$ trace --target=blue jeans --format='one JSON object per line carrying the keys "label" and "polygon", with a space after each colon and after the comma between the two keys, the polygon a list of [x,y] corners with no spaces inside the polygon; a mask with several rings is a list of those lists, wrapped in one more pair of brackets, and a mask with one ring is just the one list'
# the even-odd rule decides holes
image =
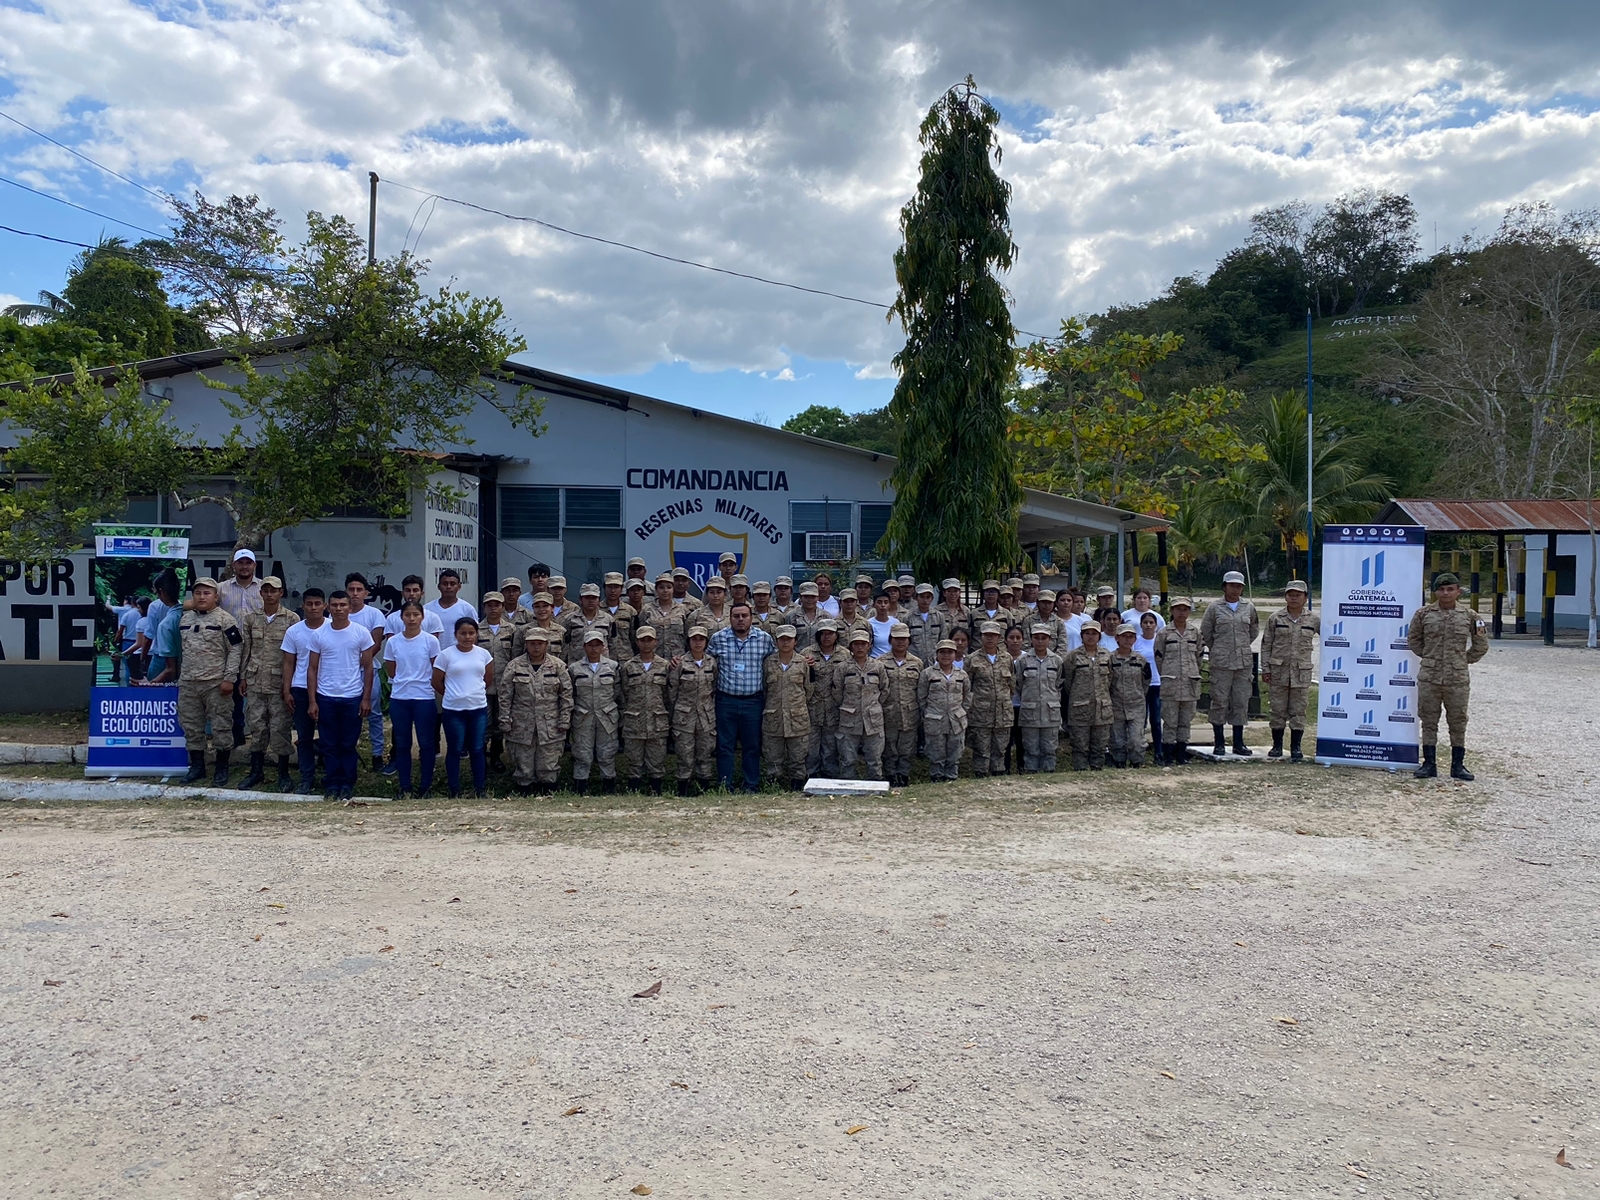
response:
{"label": "blue jeans", "polygon": [[354,787],[358,765],[357,752],[361,721],[359,697],[338,698],[319,694],[317,700],[325,763],[325,786],[330,789]]}
{"label": "blue jeans", "polygon": [[[165,670],[168,662],[167,658],[159,655],[152,655],[146,667],[145,678],[153,680]],[[161,686],[169,686],[177,681],[173,680]]]}
{"label": "blue jeans", "polygon": [[380,687],[375,678],[373,687],[374,697],[372,709],[367,719],[370,747],[373,758],[379,763],[383,762],[385,749],[384,720],[380,697]]}
{"label": "blue jeans", "polygon": [[1147,718],[1157,760],[1163,755],[1160,685],[1153,685],[1147,689]]}
{"label": "blue jeans", "polygon": [[723,786],[734,790],[734,749],[736,740],[741,746],[744,790],[751,792],[759,791],[761,734],[764,695],[740,696],[719,692],[716,696],[717,744],[718,773]]}
{"label": "blue jeans", "polygon": [[486,707],[468,710],[441,710],[446,743],[446,767],[447,781],[451,795],[458,795],[461,789],[460,770],[462,752],[470,754],[475,791],[482,792],[486,785],[486,766],[485,743],[488,711]]}
{"label": "blue jeans", "polygon": [[390,696],[390,715],[393,727],[394,747],[400,790],[404,792],[412,792],[412,748],[414,731],[420,759],[420,783],[417,791],[424,794],[432,788],[437,756],[437,736],[438,714],[433,699],[406,700]]}
{"label": "blue jeans", "polygon": [[297,760],[302,783],[310,784],[314,781],[317,725],[309,715],[309,693],[306,687],[291,687],[294,708],[292,716],[296,739]]}

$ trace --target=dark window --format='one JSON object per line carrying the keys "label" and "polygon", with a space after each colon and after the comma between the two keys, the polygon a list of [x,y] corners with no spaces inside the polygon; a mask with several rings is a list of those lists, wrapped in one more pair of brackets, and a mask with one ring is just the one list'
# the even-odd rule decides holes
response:
{"label": "dark window", "polygon": [[795,501],[790,503],[791,513],[791,531],[795,533],[818,531],[849,532],[852,528],[852,504],[848,502],[818,501]]}
{"label": "dark window", "polygon": [[1556,579],[1556,596],[1575,596],[1577,588],[1577,555],[1557,555],[1551,560]]}
{"label": "dark window", "polygon": [[863,560],[880,561],[883,556],[877,546],[887,528],[892,508],[892,504],[864,503],[860,505],[860,544],[859,555]]}
{"label": "dark window", "polygon": [[500,537],[510,540],[560,540],[560,489],[551,487],[507,486],[500,488]]}
{"label": "dark window", "polygon": [[568,527],[613,529],[621,527],[621,490],[605,488],[565,488],[566,513],[564,525]]}

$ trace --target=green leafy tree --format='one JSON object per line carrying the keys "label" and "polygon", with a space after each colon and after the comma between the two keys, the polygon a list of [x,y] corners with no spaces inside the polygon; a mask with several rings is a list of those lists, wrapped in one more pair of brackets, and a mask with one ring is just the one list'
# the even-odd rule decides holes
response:
{"label": "green leafy tree", "polygon": [[166,403],[144,396],[138,375],[129,368],[107,380],[93,378],[80,359],[71,381],[49,386],[26,385],[6,393],[6,421],[17,434],[15,446],[3,454],[3,490],[0,494],[0,556],[30,562],[62,557],[83,546],[92,522],[120,518],[130,495],[164,494],[176,488],[193,465],[192,453],[169,420]]}
{"label": "green leafy tree", "polygon": [[286,246],[276,211],[262,206],[257,196],[232,196],[216,205],[197,191],[191,201],[169,197],[177,216],[170,237],[140,243],[140,249],[161,265],[169,288],[189,301],[189,318],[224,343],[256,342],[279,331],[287,313],[286,276],[283,259]]}
{"label": "green leafy tree", "polygon": [[901,453],[891,480],[896,496],[883,543],[888,561],[912,563],[919,577],[974,576],[1021,558],[1016,530],[1021,494],[1006,433],[1007,397],[1015,366],[1014,334],[1005,291],[994,273],[1011,268],[1016,255],[1008,214],[1010,187],[995,170],[1001,154],[994,135],[1000,117],[969,78],[933,105],[919,130],[923,150],[917,194],[901,211],[903,244],[893,257],[899,293],[890,313],[905,327],[906,344],[893,360],[900,375],[888,412],[901,431]]}
{"label": "green leafy tree", "polygon": [[446,288],[430,295],[421,287],[426,264],[405,254],[368,265],[364,238],[347,220],[309,213],[307,239],[289,258],[282,325],[304,339],[303,348],[261,369],[243,349],[230,362],[243,378],[236,382],[208,380],[236,422],[213,468],[236,481],[229,489],[189,490],[179,499],[182,507],[208,501],[219,504],[235,519],[239,546],[257,544],[269,533],[348,507],[396,519],[408,514],[413,493],[436,467],[436,455],[471,443],[462,421],[480,402],[498,407],[517,425],[536,429],[541,403],[526,387],[505,398],[497,386],[505,360],[526,346],[507,325],[499,300],[478,298]]}
{"label": "green leafy tree", "polygon": [[29,380],[42,376],[71,373],[76,363],[99,365],[113,363],[122,353],[118,343],[105,341],[96,331],[64,321],[46,320],[22,320],[8,315],[0,317],[0,381]]}
{"label": "green leafy tree", "polygon": [[131,359],[158,357],[172,353],[174,347],[172,315],[166,292],[162,289],[160,272],[120,238],[110,238],[80,255],[69,274],[62,295],[70,322],[93,330],[106,340],[119,342]]}
{"label": "green leafy tree", "polygon": [[874,409],[851,415],[834,406],[812,405],[783,423],[784,430],[890,455],[897,454],[898,435],[887,408]]}

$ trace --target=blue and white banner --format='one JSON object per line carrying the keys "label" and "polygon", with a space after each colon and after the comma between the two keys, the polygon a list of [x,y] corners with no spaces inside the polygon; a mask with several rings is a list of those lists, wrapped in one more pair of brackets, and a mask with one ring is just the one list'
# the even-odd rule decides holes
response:
{"label": "blue and white banner", "polygon": [[1416,661],[1407,648],[1408,625],[1422,598],[1426,531],[1421,525],[1338,525],[1324,529],[1321,644],[1316,754],[1318,763],[1393,768],[1418,762],[1419,732],[1416,709]]}
{"label": "blue and white banner", "polygon": [[175,775],[183,773],[188,765],[185,737],[177,722],[177,686],[99,687],[91,688],[88,762],[85,776]]}

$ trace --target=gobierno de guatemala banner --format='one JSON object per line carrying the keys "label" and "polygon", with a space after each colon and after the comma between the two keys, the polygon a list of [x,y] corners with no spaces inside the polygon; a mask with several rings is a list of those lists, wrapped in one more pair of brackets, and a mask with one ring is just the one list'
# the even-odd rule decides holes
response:
{"label": "gobierno de guatemala banner", "polygon": [[1322,612],[1316,759],[1317,763],[1394,768],[1418,763],[1419,729],[1417,719],[1416,659],[1407,649],[1408,624],[1422,600],[1425,563],[1425,528],[1411,525],[1337,525],[1324,529]]}

